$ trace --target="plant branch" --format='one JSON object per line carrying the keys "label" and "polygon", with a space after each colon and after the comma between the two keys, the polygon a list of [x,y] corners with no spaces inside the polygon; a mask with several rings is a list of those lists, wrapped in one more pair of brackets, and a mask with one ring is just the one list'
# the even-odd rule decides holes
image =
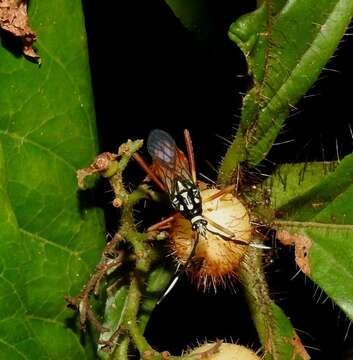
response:
{"label": "plant branch", "polygon": [[267,283],[263,272],[262,261],[262,256],[260,252],[254,249],[250,249],[240,273],[241,281],[244,286],[245,294],[253,320],[257,329],[261,342],[266,352],[272,354],[274,353],[273,345],[274,329],[273,317],[270,308],[271,300],[269,296]]}
{"label": "plant branch", "polygon": [[[107,330],[96,318],[91,308],[90,301],[90,296],[92,292],[97,292],[99,285],[99,283],[103,276],[113,269],[115,269],[122,264],[123,253],[116,250],[116,245],[122,238],[117,234],[105,247],[100,261],[91,277],[80,293],[80,294],[74,297],[65,297],[65,300],[68,302],[68,306],[74,309],[79,310],[80,314],[80,323],[81,329],[85,329],[87,320],[89,320],[97,329],[100,333]],[[111,259],[113,255],[115,258]]]}
{"label": "plant branch", "polygon": [[[196,358],[192,356],[173,357],[167,352],[159,353],[152,348],[143,335],[149,316],[165,287],[169,282],[171,273],[162,267],[158,267],[151,272],[152,266],[160,257],[157,247],[152,247],[149,241],[151,233],[142,233],[138,231],[133,214],[135,205],[142,200],[147,199],[160,200],[160,195],[151,190],[146,184],[141,184],[134,191],[129,192],[124,185],[123,174],[130,160],[142,145],[142,140],[134,141],[128,141],[119,147],[118,155],[107,153],[100,154],[89,167],[78,172],[79,185],[84,186],[84,177],[97,173],[108,179],[113,190],[115,198],[113,202],[113,206],[121,208],[121,215],[119,221],[118,232],[107,245],[102,255],[101,261],[80,295],[75,298],[68,299],[69,303],[79,309],[82,325],[88,319],[96,326],[101,333],[106,332],[100,336],[98,354],[102,359],[127,359],[130,340],[140,353],[142,359],[151,360]],[[124,257],[134,261],[134,267],[130,275],[129,284],[118,287],[114,284],[108,288],[106,304],[104,316],[108,329],[98,323],[93,314],[89,301],[90,294],[97,288],[102,277],[121,264],[123,251],[117,249],[117,245],[122,239],[131,245],[131,253]],[[142,292],[149,295],[142,302]]]}
{"label": "plant branch", "polygon": [[113,355],[112,360],[129,360],[128,348],[129,348],[130,339],[129,337],[125,335],[122,339],[118,345],[116,350],[114,354]]}
{"label": "plant branch", "polygon": [[246,150],[244,132],[239,128],[234,139],[232,143],[229,147],[222,161],[221,165],[219,169],[218,178],[218,183],[223,186],[226,186],[234,183],[234,180],[236,171],[246,159],[246,155],[245,148]]}
{"label": "plant branch", "polygon": [[[126,306],[121,314],[119,321],[116,324],[117,327],[111,335],[110,340],[114,343],[118,336],[121,328],[126,328],[133,342],[143,358],[145,353],[148,354],[150,359],[162,359],[162,355],[152,349],[144,337],[142,332],[138,325],[137,320],[138,313],[141,305],[141,293],[140,286],[144,283],[153,263],[158,257],[158,253],[151,246],[148,242],[148,234],[137,231],[135,220],[133,215],[134,207],[139,201],[150,198],[155,199],[159,197],[145,184],[139,185],[134,191],[128,192],[124,186],[123,173],[130,160],[142,145],[142,141],[129,141],[119,147],[119,157],[118,165],[114,166],[115,172],[109,172],[109,181],[114,192],[115,198],[113,204],[117,207],[121,207],[121,216],[119,220],[119,234],[128,242],[132,245],[133,251],[135,258],[135,268],[131,277],[129,288],[126,301]],[[128,340],[122,339],[113,355],[122,357],[126,355],[128,344]],[[110,313],[115,309],[109,306],[106,310],[105,317],[110,317]],[[110,344],[113,350],[114,344]]]}
{"label": "plant branch", "polygon": [[125,323],[136,346],[141,354],[145,353],[147,351],[153,351],[152,347],[149,345],[143,336],[137,324],[137,315],[140,304],[141,297],[141,293],[139,287],[137,276],[136,275],[132,278],[128,295],[128,299],[126,313],[126,318]]}
{"label": "plant branch", "polygon": [[239,274],[243,285],[246,299],[249,306],[252,318],[257,330],[265,355],[264,360],[300,359],[307,360],[309,357],[299,338],[285,314],[270,298],[267,284],[263,270],[261,252],[250,248],[247,257]]}

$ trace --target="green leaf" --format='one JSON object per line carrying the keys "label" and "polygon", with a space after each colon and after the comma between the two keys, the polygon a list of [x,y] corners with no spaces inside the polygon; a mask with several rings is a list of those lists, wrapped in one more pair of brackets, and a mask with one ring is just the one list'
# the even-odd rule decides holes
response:
{"label": "green leaf", "polygon": [[353,2],[349,0],[296,0],[287,2],[281,1],[263,1],[262,5],[254,12],[243,16],[230,26],[229,36],[244,52],[253,81],[253,86],[244,98],[240,126],[233,143],[229,148],[220,168],[219,182],[224,183],[229,183],[235,170],[241,162],[246,162],[252,167],[258,165],[266,156],[283,125],[289,112],[299,100],[310,88],[319,76],[323,68],[333,54],[353,16]]}
{"label": "green leaf", "polygon": [[0,142],[1,146],[0,167],[0,264],[1,268],[0,287],[1,316],[0,331],[0,359],[86,359],[89,352],[80,343],[79,334],[73,332],[72,311],[66,308],[64,296],[77,294],[97,261],[104,241],[104,233],[102,213],[88,203],[84,203],[76,185],[76,170],[87,165],[97,152],[97,143],[84,22],[80,1],[62,0],[51,2],[40,0],[32,0],[29,9],[30,23],[38,36],[37,48],[42,60],[41,67],[21,57],[17,57],[9,48],[0,47]]}
{"label": "green leaf", "polygon": [[[169,282],[172,276],[172,272],[162,266],[159,266],[151,271],[148,277],[146,289],[144,291],[139,311],[138,320],[139,328],[144,332],[151,314]],[[103,325],[110,330],[101,334],[101,335],[99,340],[106,341],[117,331],[126,320],[127,298],[129,289],[127,285],[125,285],[118,289],[113,295],[109,295],[106,304],[104,316],[105,321]],[[105,359],[124,358],[120,353],[121,349],[125,347],[126,335],[122,330],[115,340],[117,340],[117,345],[112,346],[113,353],[112,355],[101,350],[99,353],[100,358]],[[98,349],[102,349],[101,345]]]}
{"label": "green leaf", "polygon": [[324,177],[333,172],[337,166],[337,162],[314,162],[312,163],[284,164],[279,166],[273,175],[264,183],[266,187],[270,187],[272,204],[273,208],[280,212],[280,208],[294,198],[298,197],[310,190],[322,181]]}
{"label": "green leaf", "polygon": [[168,286],[170,281],[173,276],[173,272],[171,269],[160,266],[152,271],[149,276],[147,286],[144,294],[144,298],[141,305],[140,309],[139,320],[139,324],[140,328],[144,331],[152,312]]}
{"label": "green leaf", "polygon": [[219,8],[219,4],[216,5],[213,1],[209,0],[164,0],[184,27],[190,31],[200,43],[212,49],[217,49],[217,53],[223,51],[223,48],[226,44],[227,39],[224,33],[219,31],[217,24],[217,20],[215,16],[215,11]]}
{"label": "green leaf", "polygon": [[267,184],[272,191],[272,202],[278,215],[273,225],[279,230],[279,237],[290,234],[296,247],[296,261],[301,268],[314,282],[320,286],[331,299],[353,320],[353,206],[352,202],[353,194],[353,155],[349,155],[339,163],[314,163],[290,165],[282,165]]}
{"label": "green leaf", "polygon": [[191,2],[186,0],[164,0],[172,10],[176,16],[186,28],[197,33],[200,33],[200,31],[203,26],[207,28],[207,26],[209,23],[209,19],[210,15],[207,10],[207,4],[205,7],[205,1],[200,0],[196,0]]}
{"label": "green leaf", "polygon": [[[112,296],[108,296],[105,306],[104,317],[104,321],[103,326],[110,330],[101,333],[99,340],[102,343],[107,342],[111,337],[120,327],[122,323],[125,309],[126,309],[126,304],[128,292],[128,286],[124,285],[119,288]],[[112,358],[109,350],[104,352],[105,348],[103,345],[98,345],[98,354],[100,358],[104,359],[108,359]],[[114,348],[112,345],[111,352],[114,352]],[[120,340],[118,335],[116,339]]]}

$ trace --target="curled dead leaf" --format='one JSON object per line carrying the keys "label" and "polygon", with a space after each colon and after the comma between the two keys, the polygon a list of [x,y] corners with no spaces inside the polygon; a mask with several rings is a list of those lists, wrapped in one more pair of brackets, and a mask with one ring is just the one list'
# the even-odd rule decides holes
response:
{"label": "curled dead leaf", "polygon": [[[83,169],[79,169],[77,172],[78,185],[81,190],[85,189],[85,178],[95,173],[102,173],[103,176],[108,177],[112,175],[116,170],[116,166],[115,168],[116,162],[117,155],[113,153],[108,152],[104,152],[97,156],[89,167]],[[115,206],[118,207],[120,206]]]}
{"label": "curled dead leaf", "polygon": [[278,230],[276,236],[279,241],[284,245],[288,246],[289,245],[295,245],[295,260],[297,264],[300,268],[306,275],[310,275],[310,265],[308,257],[312,242],[310,238],[306,236],[302,235],[292,234],[285,230]]}
{"label": "curled dead leaf", "polygon": [[23,54],[30,58],[38,61],[39,57],[33,48],[33,44],[36,39],[36,33],[30,28],[28,20],[27,9],[27,0],[0,0],[0,28],[5,31],[6,31],[22,40],[22,48]]}

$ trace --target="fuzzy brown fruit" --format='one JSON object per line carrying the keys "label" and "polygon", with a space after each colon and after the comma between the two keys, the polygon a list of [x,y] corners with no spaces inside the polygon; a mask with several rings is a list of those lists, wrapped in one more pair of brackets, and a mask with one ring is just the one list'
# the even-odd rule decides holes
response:
{"label": "fuzzy brown fruit", "polygon": [[195,360],[199,354],[199,358],[205,360],[262,360],[256,353],[249,349],[243,346],[235,344],[227,343],[223,343],[219,346],[215,343],[206,343],[190,352],[189,355],[195,355]]}
{"label": "fuzzy brown fruit", "polygon": [[[220,284],[225,286],[229,280],[236,278],[237,270],[241,264],[248,249],[248,246],[240,245],[229,240],[225,240],[217,235],[207,232],[206,237],[201,236],[193,257],[187,267],[186,271],[191,278],[200,288],[207,289],[212,285],[214,288]],[[205,200],[215,193],[219,190],[213,189],[206,189],[201,192],[203,203],[203,215],[225,228],[234,234],[236,239],[244,242],[249,243],[251,239],[251,228],[249,216],[247,211],[243,204],[235,197],[231,194],[226,194],[214,200],[208,201]],[[171,228],[170,234],[172,254],[180,265],[184,266],[191,252],[193,244],[196,238],[196,234],[192,229],[190,221],[186,220],[183,216],[178,214]],[[229,235],[221,231],[208,223],[208,228],[229,237]]]}

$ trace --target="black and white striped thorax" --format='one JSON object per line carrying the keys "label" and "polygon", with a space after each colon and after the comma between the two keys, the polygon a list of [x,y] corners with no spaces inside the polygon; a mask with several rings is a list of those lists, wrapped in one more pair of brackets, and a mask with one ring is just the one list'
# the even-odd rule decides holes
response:
{"label": "black and white striped thorax", "polygon": [[200,192],[197,186],[193,182],[186,179],[180,178],[176,178],[173,184],[171,191],[169,195],[173,208],[183,214],[183,216],[191,222],[193,230],[198,232],[205,237],[206,234],[207,227],[207,222],[202,214],[202,201]]}

